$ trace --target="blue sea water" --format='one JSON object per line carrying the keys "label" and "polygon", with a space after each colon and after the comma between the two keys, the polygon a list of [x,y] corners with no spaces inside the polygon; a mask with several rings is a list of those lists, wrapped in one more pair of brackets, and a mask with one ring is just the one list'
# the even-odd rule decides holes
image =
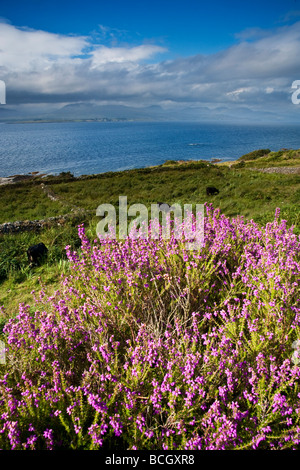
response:
{"label": "blue sea water", "polygon": [[56,174],[68,170],[76,176],[151,166],[160,164],[169,159],[180,160],[194,160],[219,158],[223,160],[234,160],[244,154],[257,149],[266,148],[275,151],[285,148],[300,149],[300,124],[249,125],[176,122],[169,123],[165,122],[67,122],[63,123],[0,123],[0,176],[4,177],[16,174],[25,174],[35,171],[51,174]]}

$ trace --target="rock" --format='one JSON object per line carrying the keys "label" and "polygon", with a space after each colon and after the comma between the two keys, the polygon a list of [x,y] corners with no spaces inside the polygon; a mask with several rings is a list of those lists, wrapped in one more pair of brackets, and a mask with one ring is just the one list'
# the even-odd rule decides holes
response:
{"label": "rock", "polygon": [[210,186],[206,188],[206,194],[209,196],[219,194],[219,190],[216,188],[212,186]]}

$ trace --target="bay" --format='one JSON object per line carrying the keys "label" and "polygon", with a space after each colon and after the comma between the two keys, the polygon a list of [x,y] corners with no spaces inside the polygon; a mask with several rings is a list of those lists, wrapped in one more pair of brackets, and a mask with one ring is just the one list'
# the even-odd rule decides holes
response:
{"label": "bay", "polygon": [[285,148],[300,149],[300,124],[259,124],[255,125],[189,122],[53,122],[49,123],[0,123],[0,176],[4,177],[36,171],[43,173],[52,174],[69,171],[75,176],[138,168],[161,164],[167,160],[209,160],[217,158],[227,161],[235,160],[244,154],[257,149],[266,148],[275,151]]}

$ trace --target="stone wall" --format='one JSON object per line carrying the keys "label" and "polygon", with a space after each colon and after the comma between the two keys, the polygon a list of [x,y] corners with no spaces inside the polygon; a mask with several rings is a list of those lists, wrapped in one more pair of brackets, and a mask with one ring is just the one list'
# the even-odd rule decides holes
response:
{"label": "stone wall", "polygon": [[11,222],[0,224],[0,234],[17,233],[27,231],[37,231],[54,226],[60,226],[66,223],[66,221],[71,220],[75,223],[81,223],[89,213],[95,213],[95,211],[85,211],[84,213],[78,214],[66,214],[66,215],[37,220],[27,220]]}
{"label": "stone wall", "polygon": [[26,231],[38,231],[45,228],[55,225],[62,225],[71,217],[67,215],[68,216],[52,217],[46,219],[36,220],[29,220],[10,222],[5,223],[0,225],[0,234],[16,233]]}

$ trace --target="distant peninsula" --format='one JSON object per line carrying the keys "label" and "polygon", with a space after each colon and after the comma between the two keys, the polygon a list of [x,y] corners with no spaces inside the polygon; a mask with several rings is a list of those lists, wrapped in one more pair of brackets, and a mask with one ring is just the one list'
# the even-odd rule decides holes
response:
{"label": "distant peninsula", "polygon": [[133,121],[133,119],[121,118],[109,118],[103,117],[105,118],[101,118],[79,119],[25,119],[27,120],[19,119],[3,120],[2,122],[9,124],[13,124],[40,123],[57,123],[78,122],[128,122]]}

